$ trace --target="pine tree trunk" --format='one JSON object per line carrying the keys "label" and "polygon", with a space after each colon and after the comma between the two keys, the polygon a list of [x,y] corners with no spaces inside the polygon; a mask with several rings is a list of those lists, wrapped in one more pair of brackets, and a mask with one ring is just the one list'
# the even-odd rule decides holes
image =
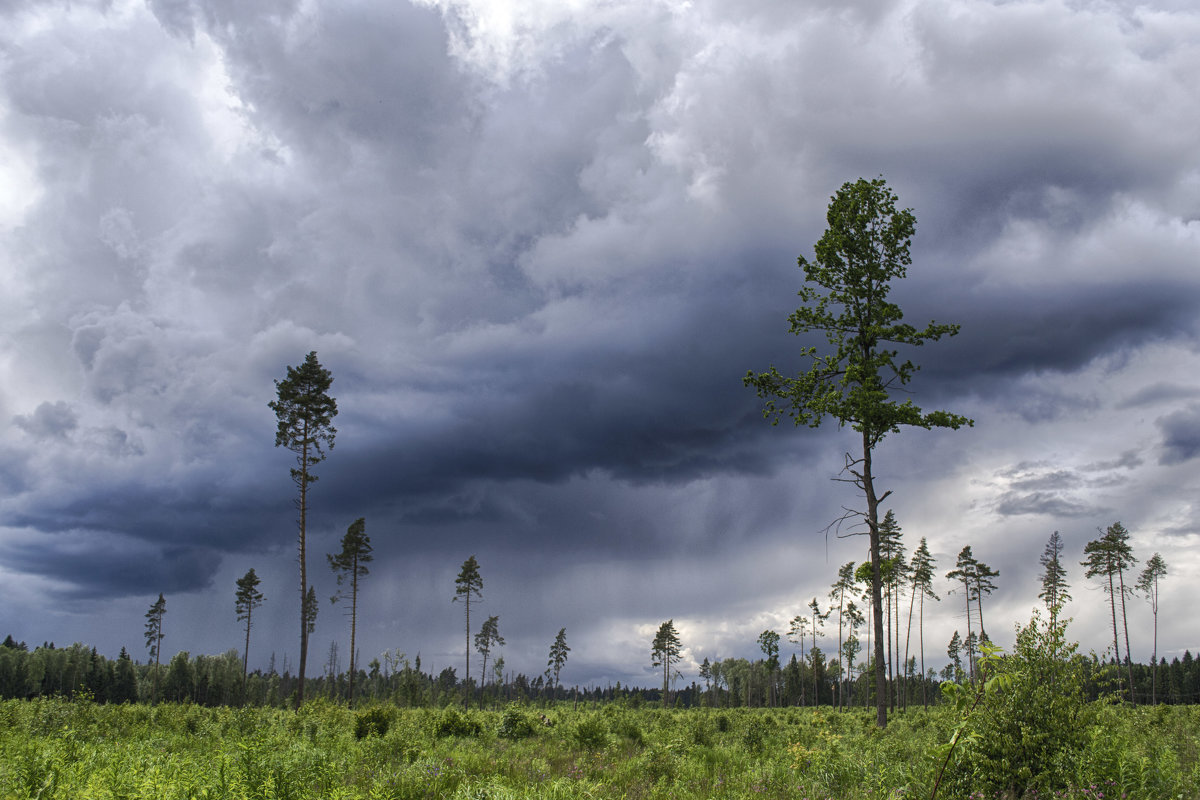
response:
{"label": "pine tree trunk", "polygon": [[875,642],[876,726],[882,729],[887,726],[887,691],[884,658],[883,625],[883,614],[881,592],[881,570],[880,547],[878,524],[878,502],[873,484],[872,471],[872,454],[870,440],[866,431],[862,433],[863,447],[863,464],[862,481],[867,503],[867,507],[872,567],[872,611]]}
{"label": "pine tree trunk", "polygon": [[[1110,568],[1108,575],[1110,602],[1110,607],[1112,615],[1112,625],[1114,640],[1114,653],[1119,673],[1121,661],[1119,647],[1117,622],[1115,612],[1115,588],[1113,584],[1113,574]],[[1128,686],[1130,695],[1132,695],[1132,684]]]}
{"label": "pine tree trunk", "polygon": [[1129,695],[1131,704],[1136,706],[1132,668],[1132,662],[1130,652],[1126,608],[1125,599],[1126,591],[1123,581],[1123,571],[1118,567],[1118,572],[1122,601],[1122,622],[1124,630],[1124,635],[1126,647],[1125,656],[1127,675],[1129,687]]}
{"label": "pine tree trunk", "polygon": [[351,624],[349,689],[349,703],[352,708],[355,700],[354,687],[356,667],[355,658],[356,624],[356,613],[358,566],[358,557],[356,551],[352,559],[352,601]]}
{"label": "pine tree trunk", "polygon": [[300,479],[299,558],[300,565],[301,631],[296,707],[300,708],[304,701],[305,678],[308,646],[308,620],[307,597],[308,591],[306,571],[306,501],[308,478],[307,474],[308,464],[308,421],[306,417],[303,427],[304,444],[302,445]]}

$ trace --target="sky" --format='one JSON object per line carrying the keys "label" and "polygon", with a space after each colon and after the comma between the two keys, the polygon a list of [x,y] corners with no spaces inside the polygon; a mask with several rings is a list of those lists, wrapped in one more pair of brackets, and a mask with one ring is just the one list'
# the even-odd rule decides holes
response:
{"label": "sky", "polygon": [[[318,674],[336,640],[344,667],[349,630],[325,556],[361,516],[376,556],[361,592],[358,639],[363,661],[398,649],[433,670],[463,666],[464,609],[451,601],[460,565],[475,554],[485,586],[471,625],[498,614],[508,669],[537,676],[560,627],[572,647],[563,683],[655,685],[649,645],[660,623],[673,618],[683,644],[685,682],[704,658],[758,657],[757,637],[827,598],[839,565],[866,556],[866,539],[826,530],[844,509],[863,505],[852,486],[834,481],[856,439],[851,429],[771,426],[743,376],[775,366],[789,375],[808,369],[787,323],[831,195],[846,181],[882,176],[917,220],[910,270],[892,292],[911,323],[961,323],[961,334],[907,353],[923,367],[909,387],[918,406],[969,415],[976,425],[960,431],[907,429],[879,445],[874,468],[911,550],[925,536],[937,561],[939,602],[926,609],[926,661],[939,668],[954,630],[967,631],[962,597],[944,577],[964,545],[1000,575],[984,606],[987,631],[1003,647],[1039,602],[1039,556],[1053,530],[1065,539],[1073,639],[1102,655],[1112,640],[1105,596],[1079,565],[1086,542],[1121,520],[1142,565],[1156,551],[1167,561],[1157,639],[1161,656],[1200,651],[1194,604],[1200,551],[1200,14],[1192,2],[913,0],[261,0],[0,1],[0,632],[32,644],[84,642],[113,657],[122,646],[143,660],[143,615],[160,592],[166,596],[164,652],[218,653],[241,646],[234,581],[254,567],[266,597],[251,642],[251,665],[297,663],[299,601],[292,454],[275,446],[274,383],[312,351],[333,375],[337,436],[310,494],[308,567],[322,604],[309,656]],[[1128,605],[1134,658],[1150,659],[1152,608],[1139,596]]]}

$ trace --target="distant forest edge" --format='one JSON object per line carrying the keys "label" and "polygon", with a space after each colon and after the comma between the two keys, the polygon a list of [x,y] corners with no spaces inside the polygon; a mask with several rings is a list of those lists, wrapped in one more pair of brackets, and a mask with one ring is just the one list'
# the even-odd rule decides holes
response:
{"label": "distant forest edge", "polygon": [[[461,681],[452,666],[435,675],[420,670],[420,660],[385,656],[385,664],[374,658],[356,677],[355,701],[387,701],[403,707],[443,707],[463,704],[465,699],[483,705],[572,701],[581,703],[620,702],[633,706],[662,703],[662,689],[621,686],[619,682],[609,687],[553,687],[541,674],[531,679],[522,673],[480,689],[474,680]],[[86,698],[98,703],[149,702],[153,693],[154,665],[135,662],[124,649],[118,659],[109,659],[82,643],[60,648],[49,642],[32,650],[9,635],[0,646],[0,699],[47,697]],[[811,665],[792,656],[773,685],[765,660],[729,659],[712,663],[708,685],[694,682],[669,693],[672,706],[757,707],[770,705],[769,688],[776,687],[775,706],[837,705],[838,684],[823,658],[817,655],[815,682]],[[243,687],[242,658],[234,649],[223,654],[191,656],[187,651],[178,652],[162,670],[158,694],[160,700],[209,706],[247,705],[285,707],[293,703],[297,680],[286,668],[282,674],[274,669],[252,671]],[[1200,661],[1187,650],[1182,658],[1160,659],[1157,696],[1159,704],[1200,704]],[[1091,701],[1109,693],[1124,697],[1115,660],[1104,661],[1094,656],[1076,656],[1085,677],[1084,692]],[[922,689],[931,703],[941,701],[940,680],[931,673],[922,678],[915,675],[895,686],[894,701],[899,708],[922,705]],[[349,672],[331,670],[327,662],[325,674],[312,677],[309,697],[349,702]],[[871,707],[875,700],[869,672],[841,683],[845,705]],[[1150,703],[1152,672],[1150,665],[1132,664],[1136,702]]]}

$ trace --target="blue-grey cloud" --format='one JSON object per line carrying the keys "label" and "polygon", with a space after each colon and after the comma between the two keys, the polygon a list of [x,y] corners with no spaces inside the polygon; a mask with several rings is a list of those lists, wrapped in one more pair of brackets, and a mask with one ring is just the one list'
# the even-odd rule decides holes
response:
{"label": "blue-grey cloud", "polygon": [[1194,404],[1160,418],[1156,423],[1162,434],[1161,453],[1159,459],[1159,464],[1170,465],[1186,462],[1200,455],[1200,405]]}

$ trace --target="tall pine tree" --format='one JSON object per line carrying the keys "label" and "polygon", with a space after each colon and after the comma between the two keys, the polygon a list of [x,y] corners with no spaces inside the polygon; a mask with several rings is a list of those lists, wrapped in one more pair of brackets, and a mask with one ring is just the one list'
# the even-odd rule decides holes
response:
{"label": "tall pine tree", "polygon": [[296,456],[296,466],[289,471],[298,491],[296,505],[298,512],[298,559],[300,575],[300,613],[301,629],[296,702],[298,707],[303,704],[309,637],[315,624],[316,602],[310,602],[310,592],[316,598],[307,579],[306,527],[309,486],[318,479],[311,469],[326,458],[326,449],[333,449],[336,432],[331,422],[338,412],[336,402],[328,393],[333,380],[330,372],[322,367],[314,351],[307,354],[304,362],[298,367],[289,366],[284,380],[275,382],[278,398],[268,404],[277,415],[276,447],[285,447]]}

